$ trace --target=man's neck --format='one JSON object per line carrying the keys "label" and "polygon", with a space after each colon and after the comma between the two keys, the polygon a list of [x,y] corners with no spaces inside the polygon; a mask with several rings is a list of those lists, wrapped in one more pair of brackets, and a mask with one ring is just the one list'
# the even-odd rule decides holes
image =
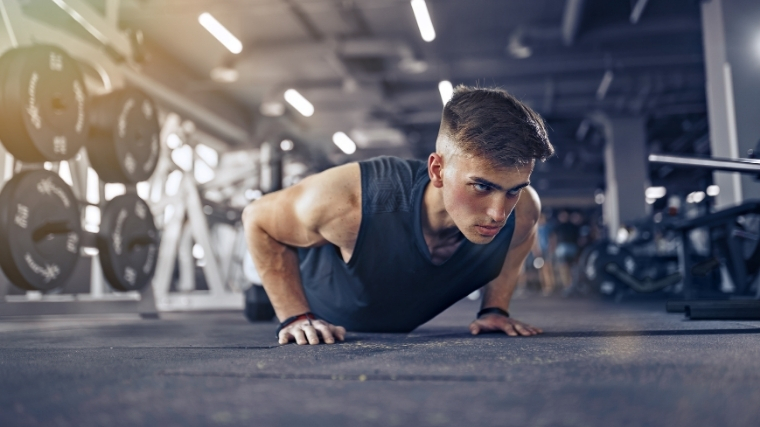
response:
{"label": "man's neck", "polygon": [[421,220],[422,230],[427,240],[429,239],[438,242],[446,241],[452,239],[459,239],[463,236],[445,209],[443,202],[441,190],[428,183],[424,191],[421,209]]}

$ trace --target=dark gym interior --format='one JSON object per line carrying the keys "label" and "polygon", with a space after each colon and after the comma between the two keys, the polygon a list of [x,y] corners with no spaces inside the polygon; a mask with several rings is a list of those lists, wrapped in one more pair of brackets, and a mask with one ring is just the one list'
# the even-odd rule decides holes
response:
{"label": "dark gym interior", "polygon": [[[0,0],[0,337],[0,426],[303,426],[756,426],[760,424],[760,77],[760,1],[741,0]],[[438,149],[443,109],[455,101],[460,87],[503,90],[540,116],[554,155],[536,161],[528,179],[538,207],[529,226],[520,221],[528,189],[521,190],[512,236],[532,236],[520,247],[513,240],[500,278],[460,293],[463,298],[409,332],[351,330],[331,345],[318,325],[335,323],[323,306],[346,307],[345,293],[318,305],[306,282],[316,277],[335,287],[333,274],[306,273],[308,256],[324,246],[347,269],[367,259],[389,259],[406,249],[365,240],[372,218],[367,200],[358,204],[362,222],[333,221],[357,233],[347,253],[343,239],[301,223],[304,203],[289,201],[307,190],[328,198],[352,184],[389,205],[400,199],[366,183],[368,165],[380,156],[426,162]],[[430,261],[436,254],[426,209],[434,205],[430,184],[407,211],[420,215],[412,228]],[[299,292],[315,313],[276,289],[275,271],[289,253],[295,258]],[[430,311],[414,289],[384,299],[380,312]],[[439,268],[476,245],[459,222],[454,249],[431,269]],[[362,183],[320,179],[360,163]],[[271,223],[285,236],[322,233],[312,246],[285,239],[265,227]],[[508,325],[504,331],[472,333],[480,319]],[[311,199],[309,210],[324,205],[338,213],[340,202]],[[307,328],[319,332],[317,343],[308,344]],[[280,259],[263,247],[290,250]],[[511,253],[523,253],[518,265],[509,264]],[[410,269],[402,258],[392,268]]]}

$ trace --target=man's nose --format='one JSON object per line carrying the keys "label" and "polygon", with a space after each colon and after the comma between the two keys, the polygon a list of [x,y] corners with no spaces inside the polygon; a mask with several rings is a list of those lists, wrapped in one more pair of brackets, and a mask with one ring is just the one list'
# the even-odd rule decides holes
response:
{"label": "man's nose", "polygon": [[503,224],[505,221],[508,214],[508,202],[505,198],[496,196],[489,207],[488,214],[492,221],[499,224]]}

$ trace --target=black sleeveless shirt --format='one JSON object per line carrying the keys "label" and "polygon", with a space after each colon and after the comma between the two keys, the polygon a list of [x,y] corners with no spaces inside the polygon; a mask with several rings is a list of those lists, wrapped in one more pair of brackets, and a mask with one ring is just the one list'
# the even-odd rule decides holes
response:
{"label": "black sleeveless shirt", "polygon": [[421,207],[424,190],[430,181],[425,163],[418,160],[404,160],[392,157],[380,157],[360,162],[362,194],[362,218],[359,233],[352,256],[348,263],[344,262],[337,247],[330,244],[313,248],[299,249],[300,269],[303,288],[313,313],[331,323],[353,331],[378,332],[408,332],[432,318],[453,304],[498,276],[504,263],[514,229],[514,214],[510,215],[505,226],[490,243],[483,245],[474,244],[465,239],[450,258],[440,265],[433,264],[421,227]]}

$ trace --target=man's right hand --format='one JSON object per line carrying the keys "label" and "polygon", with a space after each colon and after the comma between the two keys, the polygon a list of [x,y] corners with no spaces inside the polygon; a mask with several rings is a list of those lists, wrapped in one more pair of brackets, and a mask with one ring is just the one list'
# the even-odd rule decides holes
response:
{"label": "man's right hand", "polygon": [[284,328],[280,331],[278,336],[279,344],[286,344],[294,340],[299,345],[303,345],[307,344],[314,345],[318,344],[322,341],[326,344],[333,344],[335,340],[344,341],[346,331],[344,327],[340,326],[335,326],[323,320],[316,319],[314,320],[305,319],[293,323]]}

